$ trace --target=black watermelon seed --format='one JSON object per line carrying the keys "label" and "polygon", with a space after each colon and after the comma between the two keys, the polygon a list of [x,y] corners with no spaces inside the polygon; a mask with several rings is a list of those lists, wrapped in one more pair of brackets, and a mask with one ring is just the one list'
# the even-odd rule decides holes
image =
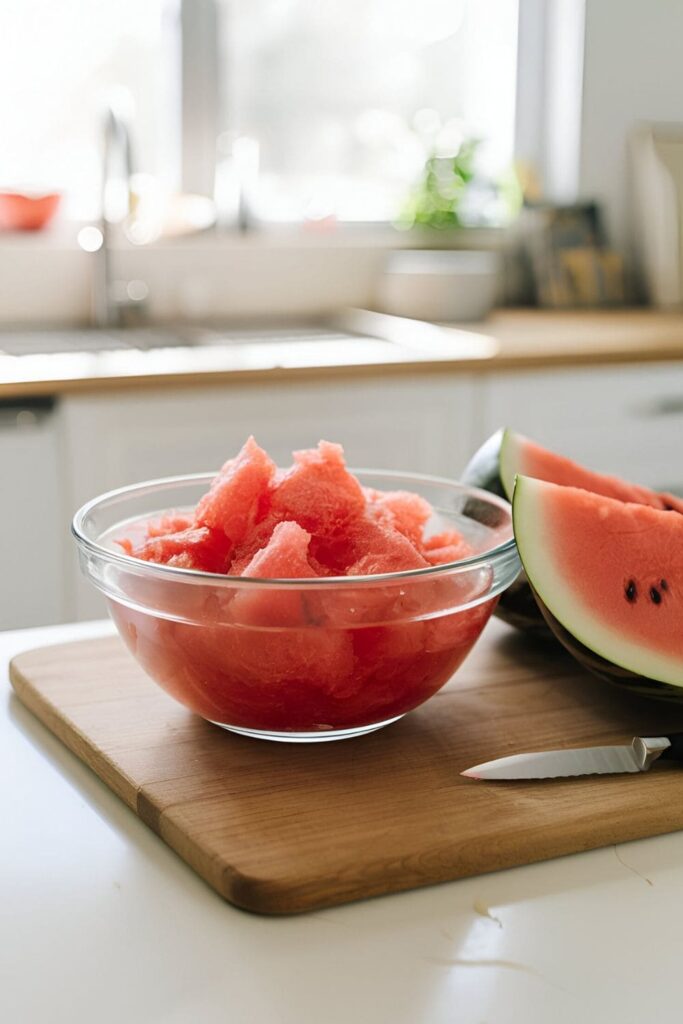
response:
{"label": "black watermelon seed", "polygon": [[654,587],[650,587],[650,597],[653,603],[657,605],[661,603],[662,597],[659,591]]}
{"label": "black watermelon seed", "polygon": [[666,580],[661,578],[660,582],[660,586],[662,590],[667,591],[668,589],[668,584]]}
{"label": "black watermelon seed", "polygon": [[637,588],[634,580],[629,580],[629,581],[625,589],[625,595],[627,600],[632,603],[636,600],[637,596]]}

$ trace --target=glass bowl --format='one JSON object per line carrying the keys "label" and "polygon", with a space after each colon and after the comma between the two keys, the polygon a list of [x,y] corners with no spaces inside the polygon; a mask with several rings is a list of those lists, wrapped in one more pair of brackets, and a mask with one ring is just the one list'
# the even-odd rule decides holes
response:
{"label": "glass bowl", "polygon": [[82,506],[72,521],[83,573],[106,597],[110,613],[124,642],[147,674],[187,708],[215,724],[244,735],[275,740],[309,742],[358,736],[389,724],[426,701],[448,681],[477,641],[502,591],[515,579],[519,570],[509,504],[499,497],[447,480],[414,474],[353,470],[362,485],[380,490],[405,490],[420,494],[435,510],[425,530],[427,536],[453,527],[463,534],[475,553],[472,557],[445,565],[382,575],[296,580],[267,580],[225,576],[145,562],[127,555],[115,544],[116,538],[143,536],[145,521],[163,514],[189,512],[207,490],[214,474],[197,474],[142,483],[109,492]]}

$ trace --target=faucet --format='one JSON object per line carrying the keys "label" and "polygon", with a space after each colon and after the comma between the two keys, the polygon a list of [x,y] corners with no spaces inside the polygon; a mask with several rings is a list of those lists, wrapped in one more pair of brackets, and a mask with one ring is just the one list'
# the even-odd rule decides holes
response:
{"label": "faucet", "polygon": [[138,320],[144,317],[148,288],[144,281],[114,279],[112,269],[112,242],[117,227],[131,217],[134,212],[131,184],[133,165],[131,139],[126,121],[112,102],[105,109],[103,129],[103,148],[100,227],[84,228],[79,234],[79,241],[82,247],[95,255],[92,294],[92,316],[97,327],[119,327],[133,319]]}

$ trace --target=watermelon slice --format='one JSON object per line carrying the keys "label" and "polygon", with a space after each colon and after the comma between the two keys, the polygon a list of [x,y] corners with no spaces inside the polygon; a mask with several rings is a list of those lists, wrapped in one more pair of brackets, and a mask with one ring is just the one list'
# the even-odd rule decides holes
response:
{"label": "watermelon slice", "polygon": [[[462,481],[471,486],[476,486],[512,500],[515,478],[519,474],[560,485],[580,488],[599,495],[621,501],[634,503],[666,511],[683,513],[683,498],[653,490],[624,481],[617,477],[596,473],[565,457],[548,450],[521,434],[505,428],[491,436],[474,455],[462,475]],[[528,585],[525,574],[521,573],[509,589],[501,595],[496,614],[511,625],[537,635],[548,635],[549,630]]]}
{"label": "watermelon slice", "polygon": [[[499,462],[501,482],[508,500],[512,500],[516,475],[520,474],[561,485],[582,488],[593,493],[625,502],[632,502],[660,509],[672,509],[671,496],[663,495],[641,486],[624,481],[617,477],[594,472],[563,456],[550,452],[526,437],[510,430],[505,430],[501,438]],[[683,510],[683,500],[673,498],[678,504],[677,512]]]}
{"label": "watermelon slice", "polygon": [[508,429],[501,429],[490,437],[473,456],[461,477],[463,483],[487,490],[512,500],[515,476],[519,474],[566,486],[579,487],[594,493],[624,501],[647,505],[659,509],[683,512],[683,498],[653,490],[624,481],[617,477],[594,472],[567,458],[544,448],[526,436]]}
{"label": "watermelon slice", "polygon": [[628,503],[581,489],[518,476],[513,499],[514,532],[522,564],[549,625],[569,650],[590,669],[614,681],[633,684],[643,692],[683,696],[683,632],[680,627],[683,616],[683,517],[642,504]]}

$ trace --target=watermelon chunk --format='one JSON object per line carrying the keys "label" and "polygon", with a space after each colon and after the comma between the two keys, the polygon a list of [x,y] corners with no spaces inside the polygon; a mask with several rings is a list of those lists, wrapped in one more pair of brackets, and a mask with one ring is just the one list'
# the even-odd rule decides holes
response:
{"label": "watermelon chunk", "polygon": [[[256,553],[244,569],[242,576],[257,579],[294,579],[315,578],[317,574],[308,561],[308,548],[311,536],[296,523],[287,521],[276,526],[266,546]],[[283,588],[274,590],[252,589],[245,587],[238,589],[231,606],[232,617],[237,622],[254,626],[295,626],[307,624],[308,618],[304,596],[300,590]]]}
{"label": "watermelon chunk", "polygon": [[366,502],[361,485],[346,468],[342,446],[321,440],[317,449],[294,452],[294,466],[285,474],[273,490],[271,502],[272,512],[288,519],[294,520],[308,532],[320,538],[330,538],[342,534],[354,519],[364,514]]}
{"label": "watermelon chunk", "polygon": [[197,525],[223,531],[235,546],[240,544],[257,521],[264,513],[264,507],[269,501],[269,486],[277,468],[269,457],[251,436],[236,457],[227,461],[213,482],[209,491],[200,501],[196,509],[195,520]]}
{"label": "watermelon chunk", "polygon": [[451,530],[434,535],[423,542],[422,547],[422,554],[429,563],[433,565],[445,564],[469,557],[473,554],[473,550],[458,531]]}
{"label": "watermelon chunk", "polygon": [[130,554],[143,560],[184,568],[216,573],[226,573],[233,547],[231,542],[222,531],[210,529],[206,527],[193,527],[179,532],[154,535],[137,547],[131,547]]}
{"label": "watermelon chunk", "polygon": [[676,687],[683,696],[683,548],[683,517],[669,512],[520,476],[515,487],[513,510],[515,536],[524,569],[549,622],[562,642],[588,667],[619,682],[634,681],[649,692],[654,682]]}
{"label": "watermelon chunk", "polygon": [[[341,624],[374,624],[409,617],[416,609],[416,601],[425,592],[412,582],[404,587],[398,587],[394,584],[384,585],[380,583],[369,586],[365,583],[358,586],[320,591],[307,595],[307,605],[312,621]],[[404,535],[389,527],[381,526],[369,516],[356,522],[346,538],[349,554],[353,559],[344,572],[347,577],[364,576],[426,568],[429,564]]]}
{"label": "watermelon chunk", "polygon": [[353,721],[358,709],[346,709],[346,701],[338,697],[353,683],[355,669],[352,639],[348,631],[312,628],[296,629],[263,629],[225,625],[197,627],[193,624],[165,619],[143,613],[112,601],[112,613],[124,640],[142,665],[173,697],[207,719],[252,729],[309,731]]}
{"label": "watermelon chunk", "polygon": [[269,512],[261,521],[253,526],[241,544],[236,547],[230,567],[230,575],[237,576],[243,575],[246,568],[252,561],[257,553],[266,547],[277,525],[284,520]]}
{"label": "watermelon chunk", "polygon": [[419,495],[403,491],[384,492],[366,488],[364,492],[368,500],[368,512],[382,525],[392,528],[407,537],[415,547],[419,547],[422,541],[423,530],[432,513],[430,504]]}
{"label": "watermelon chunk", "polygon": [[266,546],[255,554],[242,573],[243,577],[279,579],[297,579],[314,577],[316,574],[309,563],[307,557],[310,534],[295,522],[285,521],[276,526]]}
{"label": "watermelon chunk", "polygon": [[146,525],[147,538],[151,538],[164,536],[181,532],[191,528],[193,525],[193,517],[186,515],[167,514],[162,516],[155,520],[150,520]]}
{"label": "watermelon chunk", "polygon": [[361,520],[355,525],[352,535],[355,560],[347,569],[347,576],[366,575],[404,571],[428,567],[429,563],[404,534],[389,526],[383,526],[368,517]]}

